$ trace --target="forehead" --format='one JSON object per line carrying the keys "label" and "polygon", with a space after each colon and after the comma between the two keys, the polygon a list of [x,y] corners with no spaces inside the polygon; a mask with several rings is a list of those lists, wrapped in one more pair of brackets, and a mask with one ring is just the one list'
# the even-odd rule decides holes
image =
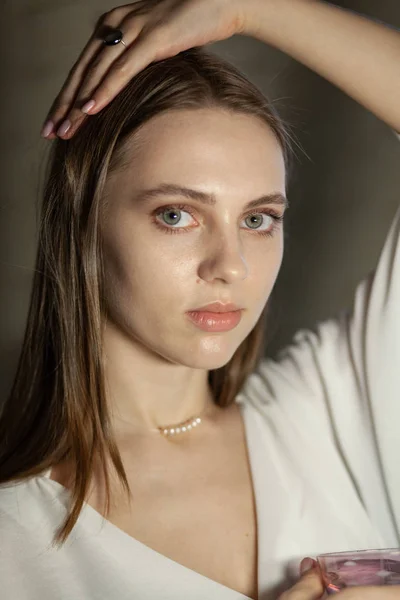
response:
{"label": "forehead", "polygon": [[131,177],[141,186],[157,180],[178,182],[182,184],[215,185],[224,182],[229,181],[232,189],[246,185],[250,188],[261,189],[261,194],[271,189],[285,191],[285,169],[282,149],[272,130],[260,119],[254,116],[215,108],[205,109],[168,111],[153,118],[144,124],[134,135],[127,145],[124,158],[124,171],[127,178]]}

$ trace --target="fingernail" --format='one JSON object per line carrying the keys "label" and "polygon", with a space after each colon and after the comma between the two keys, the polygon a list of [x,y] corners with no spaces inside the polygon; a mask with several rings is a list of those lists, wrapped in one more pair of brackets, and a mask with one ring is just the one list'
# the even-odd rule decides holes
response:
{"label": "fingernail", "polygon": [[82,106],[81,110],[83,113],[87,113],[94,107],[95,103],[95,101],[94,100],[90,100]]}
{"label": "fingernail", "polygon": [[44,125],[41,132],[41,136],[45,138],[46,137],[52,132],[54,125],[52,121],[50,120],[48,120]]}
{"label": "fingernail", "polygon": [[67,133],[71,126],[71,122],[67,119],[62,123],[57,132],[57,135],[61,136]]}
{"label": "fingernail", "polygon": [[311,570],[314,566],[314,560],[308,557],[302,560],[300,566],[300,575],[302,575],[306,573],[307,571]]}

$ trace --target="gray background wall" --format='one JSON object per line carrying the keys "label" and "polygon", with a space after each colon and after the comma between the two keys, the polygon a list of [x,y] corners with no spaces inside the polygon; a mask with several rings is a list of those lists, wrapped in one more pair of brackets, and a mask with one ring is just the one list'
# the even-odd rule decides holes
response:
{"label": "gray background wall", "polygon": [[[388,127],[323,79],[279,51],[247,37],[236,37],[214,45],[213,50],[235,63],[275,102],[281,113],[294,127],[304,153],[299,153],[289,192],[292,207],[288,213],[287,234],[284,262],[274,291],[272,337],[266,351],[270,356],[289,341],[294,332],[330,316],[351,302],[356,284],[374,267],[400,198],[400,143]],[[11,385],[21,344],[28,306],[36,244],[36,224],[35,203],[39,194],[39,181],[49,144],[38,136],[46,113],[74,61],[87,40],[98,17],[119,2],[98,0],[3,0],[0,9],[0,78],[3,90],[0,99],[1,188],[0,207],[0,403]],[[335,4],[361,12],[400,28],[400,2],[396,0],[346,0]]]}

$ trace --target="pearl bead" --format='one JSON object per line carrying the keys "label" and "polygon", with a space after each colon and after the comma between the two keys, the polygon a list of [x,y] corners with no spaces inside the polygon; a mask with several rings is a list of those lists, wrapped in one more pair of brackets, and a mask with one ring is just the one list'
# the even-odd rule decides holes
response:
{"label": "pearl bead", "polygon": [[185,421],[181,426],[169,428],[165,428],[163,429],[159,428],[160,433],[164,434],[166,436],[170,436],[184,432],[189,431],[193,428],[197,427],[203,420],[199,417],[193,419]]}

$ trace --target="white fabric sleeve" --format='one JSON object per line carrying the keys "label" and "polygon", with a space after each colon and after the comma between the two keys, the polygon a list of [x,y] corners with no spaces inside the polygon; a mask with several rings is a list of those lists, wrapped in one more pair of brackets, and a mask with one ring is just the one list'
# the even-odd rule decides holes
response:
{"label": "white fabric sleeve", "polygon": [[264,359],[249,381],[250,394],[268,417],[273,420],[278,435],[287,437],[287,447],[292,443],[290,431],[300,431],[306,444],[309,438],[322,448],[328,437],[351,476],[368,511],[375,519],[386,538],[393,540],[394,531],[400,544],[400,206],[389,231],[376,269],[357,286],[352,305],[334,318],[321,323],[311,330],[300,330],[294,337],[292,343],[281,351],[276,360]]}

